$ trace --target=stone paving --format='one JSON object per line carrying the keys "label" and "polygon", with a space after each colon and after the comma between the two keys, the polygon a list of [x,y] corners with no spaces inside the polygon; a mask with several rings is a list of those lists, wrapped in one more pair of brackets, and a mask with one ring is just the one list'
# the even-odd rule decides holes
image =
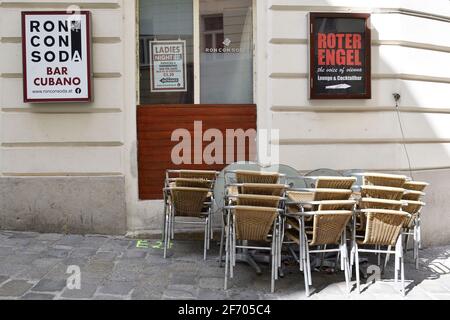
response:
{"label": "stone paving", "polygon": [[[168,258],[163,260],[161,249],[151,248],[136,248],[136,240],[119,237],[46,234],[0,231],[0,299],[20,299],[35,300],[58,299],[96,299],[100,300],[121,299],[211,299],[215,300],[238,299],[305,299],[303,277],[295,264],[286,267],[285,276],[276,282],[276,293],[270,294],[269,267],[263,266],[263,275],[258,275],[247,265],[238,263],[229,290],[223,291],[223,279],[224,269],[218,267],[218,246],[213,243],[207,261],[202,260],[202,241],[186,241],[176,240]],[[403,298],[391,280],[393,276],[392,267],[387,269],[382,281],[366,284],[364,279],[362,287],[363,292],[359,295],[354,289],[351,294],[346,293],[343,275],[338,273],[313,272],[313,292],[309,299],[450,299],[450,246],[422,250],[420,271],[415,270],[410,252],[406,262],[406,277],[408,285],[407,297]],[[81,273],[81,289],[70,289],[67,285],[69,266],[79,266]],[[154,240],[149,244],[155,244]]]}

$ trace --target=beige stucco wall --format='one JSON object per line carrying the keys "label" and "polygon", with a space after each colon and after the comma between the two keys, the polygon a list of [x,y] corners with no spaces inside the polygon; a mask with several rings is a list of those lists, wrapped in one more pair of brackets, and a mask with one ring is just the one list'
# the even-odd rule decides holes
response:
{"label": "beige stucco wall", "polygon": [[[450,184],[446,178],[450,168],[450,48],[450,2],[445,0],[413,1],[285,0],[258,1],[264,8],[258,8],[258,13],[265,16],[266,23],[258,24],[259,48],[266,49],[259,52],[260,70],[267,70],[264,74],[260,73],[257,79],[264,85],[258,96],[259,119],[258,126],[280,129],[280,161],[303,171],[325,167],[339,170],[358,169],[403,172],[409,175],[409,168],[392,94],[401,93],[400,110],[414,178],[422,178],[433,183],[426,198],[428,205],[424,212],[424,240],[427,245],[450,242],[450,214],[445,202]],[[371,13],[372,31],[372,100],[308,100],[308,34],[307,21],[308,13],[315,11],[363,12]]]}
{"label": "beige stucco wall", "polygon": [[[131,160],[129,150],[132,143],[128,139],[135,140],[135,102],[134,7],[128,18],[132,28],[131,33],[127,28],[124,18],[127,8],[133,1],[112,0],[80,1],[0,1],[0,133],[1,137],[0,160],[0,178],[2,182],[0,228],[26,228],[44,231],[47,220],[50,231],[61,231],[111,233],[125,233],[127,229],[125,197]],[[92,12],[94,102],[85,104],[23,104],[22,83],[21,32],[21,10],[73,10],[77,7]],[[127,45],[131,50],[125,50]]]}
{"label": "beige stucco wall", "polygon": [[[408,164],[402,144],[401,133],[395,114],[392,93],[397,92],[402,96],[400,103],[407,144],[414,175],[433,182],[426,200],[430,203],[424,213],[424,240],[427,245],[450,243],[450,218],[445,201],[448,187],[447,177],[450,172],[450,37],[450,3],[446,0],[363,1],[353,0],[256,0],[255,65],[255,101],[258,106],[258,128],[280,129],[280,161],[303,171],[323,167],[341,170],[355,168],[386,171],[407,171]],[[123,206],[117,205],[126,224],[121,230],[139,233],[159,231],[162,206],[160,201],[138,201],[136,154],[136,9],[134,0],[23,1],[0,0],[0,179],[7,178],[33,179],[65,176],[67,184],[75,183],[71,177],[98,179],[98,185],[103,185],[101,179],[115,177],[111,192],[122,192],[124,197],[115,197]],[[94,102],[89,104],[30,105],[22,103],[22,84],[20,12],[24,10],[65,10],[72,3],[93,13],[93,42]],[[368,12],[372,14],[372,42],[373,98],[369,100],[350,100],[312,101],[307,99],[307,14],[312,11]],[[34,205],[32,196],[26,204],[16,199],[21,214]],[[62,216],[78,214],[72,206]],[[85,208],[90,215],[97,217],[100,211]],[[73,199],[76,193],[59,195]],[[39,207],[40,215],[46,215],[45,210]],[[92,197],[98,194],[93,186]],[[46,192],[39,194],[45,201]],[[1,215],[11,214],[2,210]],[[84,182],[79,188],[87,188]]]}

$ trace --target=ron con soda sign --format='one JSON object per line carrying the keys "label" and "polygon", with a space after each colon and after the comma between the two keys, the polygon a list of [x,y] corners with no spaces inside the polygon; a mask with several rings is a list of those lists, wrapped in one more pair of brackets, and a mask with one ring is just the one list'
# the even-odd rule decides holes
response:
{"label": "ron con soda sign", "polygon": [[74,14],[63,12],[52,11],[50,12],[22,12],[22,36],[24,95],[24,102],[90,102],[92,97],[91,80],[91,57],[90,12],[82,11]]}
{"label": "ron con soda sign", "polygon": [[347,13],[310,13],[310,99],[371,99],[371,35],[369,27],[369,14]]}

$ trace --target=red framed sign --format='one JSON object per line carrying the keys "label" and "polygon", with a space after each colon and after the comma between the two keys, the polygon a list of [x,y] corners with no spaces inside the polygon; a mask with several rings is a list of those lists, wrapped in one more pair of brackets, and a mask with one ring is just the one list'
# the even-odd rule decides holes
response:
{"label": "red framed sign", "polygon": [[91,59],[91,14],[87,11],[81,11],[74,14],[61,11],[31,11],[22,13],[22,41],[24,102],[36,103],[43,102],[92,102]]}
{"label": "red framed sign", "polygon": [[310,51],[309,55],[310,71],[310,99],[371,99],[371,32],[369,26],[370,14],[354,13],[310,13],[309,19],[310,31],[309,39]]}

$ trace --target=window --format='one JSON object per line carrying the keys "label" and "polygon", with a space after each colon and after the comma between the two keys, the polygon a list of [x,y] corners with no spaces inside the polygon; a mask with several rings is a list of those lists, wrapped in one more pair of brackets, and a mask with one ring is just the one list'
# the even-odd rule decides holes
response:
{"label": "window", "polygon": [[[242,104],[253,103],[253,33],[252,0],[140,0],[140,25],[139,48],[140,76],[140,104],[191,104],[195,102],[205,104]],[[194,34],[194,21],[198,22],[198,34]],[[194,2],[199,2],[198,11],[194,13]],[[194,60],[200,64],[194,68]]]}
{"label": "window", "polygon": [[[194,104],[193,39],[193,7],[192,0],[140,0],[140,34],[139,38],[140,50],[140,104]],[[178,50],[184,46],[183,56],[176,60],[164,61],[160,60],[152,65],[152,56],[163,59],[181,55],[171,53],[156,55],[151,53],[152,43],[154,44],[154,54],[158,50],[162,51],[161,47]],[[184,83],[184,88],[179,90],[176,85]]]}

